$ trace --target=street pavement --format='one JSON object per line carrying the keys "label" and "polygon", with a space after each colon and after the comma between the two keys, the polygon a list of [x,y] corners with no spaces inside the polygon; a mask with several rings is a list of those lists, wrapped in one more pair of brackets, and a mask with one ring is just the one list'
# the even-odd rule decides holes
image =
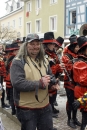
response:
{"label": "street pavement", "polygon": [[[60,111],[58,115],[58,118],[53,118],[54,127],[58,129],[56,130],[74,130],[68,126],[67,125],[67,121],[66,106],[66,100],[67,100],[65,92],[62,86],[59,92],[58,91],[57,100],[58,106],[54,106]],[[12,116],[11,113],[11,109],[8,110],[0,108],[0,113],[1,111],[0,116],[1,117],[5,130],[21,130],[19,121],[17,120],[16,116]],[[81,114],[78,109],[77,117],[80,122],[81,120]],[[76,130],[80,130],[80,126],[79,128],[78,126]]]}
{"label": "street pavement", "polygon": [[9,118],[8,118],[6,114],[0,113],[0,117],[1,117],[4,128],[4,130],[21,130],[20,126],[15,122],[13,120]]}
{"label": "street pavement", "polygon": [[[67,126],[67,120],[66,107],[66,100],[67,100],[66,96],[60,96],[58,95],[57,97],[58,107],[55,108],[58,108],[60,111],[58,115],[58,118],[53,120],[54,122],[54,126],[59,130],[73,130],[71,127]],[[77,116],[78,119],[81,123],[81,114],[78,109]],[[80,127],[76,127],[78,128],[74,130],[80,130]]]}

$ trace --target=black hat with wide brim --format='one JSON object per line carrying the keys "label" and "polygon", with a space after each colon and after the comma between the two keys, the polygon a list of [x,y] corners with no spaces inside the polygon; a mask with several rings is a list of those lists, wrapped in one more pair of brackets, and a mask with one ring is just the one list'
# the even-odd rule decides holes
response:
{"label": "black hat with wide brim", "polygon": [[57,44],[56,39],[55,41],[54,33],[52,32],[46,32],[44,35],[43,45],[44,44],[53,43]]}
{"label": "black hat with wide brim", "polygon": [[63,38],[59,36],[56,40],[57,41],[57,45],[61,48],[62,48],[62,43],[63,45],[64,39]]}
{"label": "black hat with wide brim", "polygon": [[78,53],[79,52],[84,48],[82,47],[86,47],[87,45],[87,38],[85,36],[81,36],[77,39],[79,47]]}
{"label": "black hat with wide brim", "polygon": [[17,43],[14,43],[6,45],[4,52],[7,52],[15,50],[19,50],[19,47]]}
{"label": "black hat with wide brim", "polygon": [[77,44],[77,36],[73,34],[73,36],[72,34],[69,38],[70,44]]}
{"label": "black hat with wide brim", "polygon": [[69,44],[68,49],[72,48],[72,47],[77,45],[78,44],[77,40],[77,36],[73,34],[74,35],[72,35],[69,37],[70,45]]}

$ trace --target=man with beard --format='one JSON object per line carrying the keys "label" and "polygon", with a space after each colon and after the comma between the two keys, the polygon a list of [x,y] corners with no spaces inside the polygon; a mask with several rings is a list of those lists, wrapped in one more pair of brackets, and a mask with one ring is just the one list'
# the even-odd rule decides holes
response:
{"label": "man with beard", "polygon": [[44,54],[42,46],[39,40],[39,36],[38,35],[33,33],[34,34],[30,34],[26,37],[26,41],[21,47],[16,58],[13,60],[10,73],[11,75],[11,80],[14,90],[14,100],[17,110],[17,117],[21,123],[21,130],[36,130],[37,127],[37,130],[55,130],[57,129],[53,129],[52,111],[51,107],[49,103],[49,98],[48,89],[59,89],[59,87],[55,78],[50,69],[49,64],[45,57],[44,58]]}

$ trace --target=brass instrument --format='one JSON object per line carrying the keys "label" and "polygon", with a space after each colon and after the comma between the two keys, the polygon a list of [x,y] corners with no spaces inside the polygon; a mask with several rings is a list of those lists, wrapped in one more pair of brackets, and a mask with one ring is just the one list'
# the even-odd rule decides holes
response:
{"label": "brass instrument", "polygon": [[87,36],[87,24],[83,24],[80,28],[79,35],[82,36]]}

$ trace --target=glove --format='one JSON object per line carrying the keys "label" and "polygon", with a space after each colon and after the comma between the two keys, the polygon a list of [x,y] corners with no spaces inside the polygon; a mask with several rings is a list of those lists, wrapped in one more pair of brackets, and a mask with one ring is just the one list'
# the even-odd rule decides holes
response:
{"label": "glove", "polygon": [[82,98],[79,98],[78,101],[79,101],[81,105],[85,106],[86,105],[87,97],[87,93],[85,93]]}
{"label": "glove", "polygon": [[77,100],[75,100],[73,104],[72,103],[74,110],[77,110],[80,106],[80,102]]}
{"label": "glove", "polygon": [[85,93],[83,97],[86,102],[87,99],[87,93]]}

